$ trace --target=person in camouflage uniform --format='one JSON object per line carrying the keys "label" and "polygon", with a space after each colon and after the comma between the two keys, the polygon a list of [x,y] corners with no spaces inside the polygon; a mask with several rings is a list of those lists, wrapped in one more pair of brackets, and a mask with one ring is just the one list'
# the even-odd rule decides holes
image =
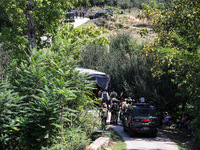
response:
{"label": "person in camouflage uniform", "polygon": [[123,120],[123,115],[126,109],[127,105],[127,98],[125,98],[121,105],[121,107],[120,120],[124,121]]}
{"label": "person in camouflage uniform", "polygon": [[[114,88],[110,94],[110,101],[109,102],[110,106],[114,103],[112,102],[118,99],[116,99],[118,95],[116,91],[115,90]],[[112,125],[113,122],[113,115],[111,115],[111,120],[110,121]]]}
{"label": "person in camouflage uniform", "polygon": [[102,125],[105,126],[106,125],[107,117],[108,117],[108,113],[107,104],[105,103],[103,103],[103,107],[101,107],[101,111]]}
{"label": "person in camouflage uniform", "polygon": [[108,109],[109,111],[109,96],[107,92],[105,91],[103,91],[101,96],[100,105],[102,107],[104,102],[105,103],[106,103]]}
{"label": "person in camouflage uniform", "polygon": [[113,102],[113,100],[115,100],[116,99],[118,95],[117,92],[115,92],[114,88],[113,90],[110,94],[110,101],[109,102],[111,106]]}
{"label": "person in camouflage uniform", "polygon": [[112,120],[110,121],[111,125],[112,123],[117,125],[118,123],[118,115],[119,109],[118,100],[116,99],[114,99],[113,102],[110,107],[111,115]]}
{"label": "person in camouflage uniform", "polygon": [[126,109],[125,107],[125,112],[128,112],[131,108],[132,110],[133,101],[130,96],[129,98],[128,96],[127,102]]}

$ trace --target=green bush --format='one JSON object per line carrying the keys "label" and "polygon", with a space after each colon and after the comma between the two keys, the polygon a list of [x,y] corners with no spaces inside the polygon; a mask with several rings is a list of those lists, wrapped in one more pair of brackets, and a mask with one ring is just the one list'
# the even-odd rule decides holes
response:
{"label": "green bush", "polygon": [[[62,149],[67,150],[82,150],[87,146],[89,145],[91,141],[88,137],[86,133],[87,132],[82,131],[81,129],[75,128],[66,128],[68,129],[64,130],[63,141],[63,148],[58,142],[58,144],[53,146],[53,147],[49,149],[52,150],[60,150],[61,148],[62,147]],[[58,141],[60,140],[59,138]]]}
{"label": "green bush", "polygon": [[95,23],[96,25],[100,27],[104,27],[107,23],[107,20],[104,18],[99,18]]}
{"label": "green bush", "polygon": [[[0,131],[1,135],[0,140],[2,144],[0,144],[0,149],[7,150],[17,149],[15,150],[25,149],[32,150],[51,147],[52,144],[54,144],[57,137],[64,139],[64,133],[58,131],[63,131],[72,126],[77,126],[80,119],[79,114],[86,105],[89,109],[93,102],[89,96],[91,94],[88,90],[93,88],[93,83],[87,80],[85,75],[79,74],[75,69],[77,61],[73,59],[69,49],[62,51],[62,48],[68,46],[64,39],[54,43],[53,47],[46,49],[33,49],[31,53],[35,54],[27,60],[23,60],[17,68],[15,63],[11,64],[13,69],[8,69],[8,73],[13,70],[12,78],[8,78],[8,83],[1,79],[0,88]],[[82,126],[81,131],[87,126]]]}

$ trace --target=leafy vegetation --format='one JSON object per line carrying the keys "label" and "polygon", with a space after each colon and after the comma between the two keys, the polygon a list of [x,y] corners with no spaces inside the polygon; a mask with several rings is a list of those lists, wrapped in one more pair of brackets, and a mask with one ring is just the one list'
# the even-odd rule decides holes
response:
{"label": "leafy vegetation", "polygon": [[[111,80],[112,88],[115,88],[119,94],[125,90],[128,94],[128,95],[137,100],[142,96],[146,97],[148,101],[153,101],[157,107],[161,108],[164,110],[171,108],[172,105],[176,105],[179,99],[175,97],[173,92],[177,89],[170,80],[170,76],[166,75],[159,79],[157,78],[153,78],[150,68],[153,64],[146,56],[141,53],[143,46],[138,44],[136,39],[127,32],[123,31],[116,34],[111,34],[109,38],[110,42],[108,46],[102,47],[95,45],[91,44],[86,47],[81,55],[83,59],[81,62],[81,66],[87,67],[105,72],[111,75]],[[175,109],[170,111],[176,111],[176,107],[172,107]],[[163,92],[167,90],[169,92]]]}
{"label": "leafy vegetation", "polygon": [[189,113],[195,118],[194,129],[195,127],[195,137],[196,143],[199,143],[199,128],[198,130],[199,122],[199,80],[198,78],[200,69],[198,65],[200,61],[199,52],[200,45],[199,40],[199,33],[196,28],[199,28],[199,11],[200,5],[196,1],[188,0],[176,0],[168,4],[164,10],[158,9],[154,10],[150,9],[145,10],[144,13],[150,20],[152,24],[153,29],[158,35],[158,39],[153,43],[146,45],[144,52],[151,58],[154,63],[154,67],[152,67],[155,76],[159,77],[164,74],[169,74],[174,85],[178,87],[179,91],[176,92],[176,95],[181,97],[182,111],[184,111],[186,107],[192,105],[193,111]]}
{"label": "leafy vegetation", "polygon": [[[147,0],[131,0],[119,1],[115,0],[93,1],[86,0],[84,1],[64,0],[60,1],[50,0],[41,1],[23,0],[0,1],[0,17],[1,21],[0,46],[0,125],[0,148],[4,150],[11,149],[69,149],[82,149],[91,142],[89,139],[94,127],[98,126],[98,118],[95,118],[88,110],[93,109],[94,101],[90,98],[91,92],[94,88],[93,83],[89,82],[85,76],[78,73],[75,68],[79,65],[105,72],[111,75],[111,87],[114,87],[118,93],[125,91],[133,98],[137,99],[144,95],[148,100],[154,102],[156,106],[163,110],[171,112],[176,118],[183,113],[188,113],[194,118],[192,126],[195,132],[195,142],[199,144],[200,138],[200,129],[199,131],[200,119],[199,87],[200,37],[199,32],[200,24],[199,11],[200,5],[198,1],[188,0],[165,1]],[[74,29],[72,25],[64,23],[63,17],[68,9],[82,6],[105,6],[110,10],[114,10],[114,17],[109,20],[101,19],[95,22],[96,26],[81,27]],[[134,13],[134,18],[130,18],[132,7],[136,7],[138,15]],[[41,41],[42,36],[49,38],[52,42]],[[146,37],[154,32],[154,41]],[[115,31],[100,37],[105,32],[104,28],[110,31]],[[136,22],[135,19],[143,19],[144,22]],[[102,31],[97,27],[103,27]],[[141,9],[144,10],[139,14]],[[142,37],[138,38],[140,34]]]}
{"label": "leafy vegetation", "polygon": [[[99,36],[103,31],[91,27],[82,29],[74,29],[72,25],[59,22],[65,10],[64,6],[71,6],[71,1],[65,5],[51,9],[55,5],[61,5],[64,1],[53,3],[49,1],[38,1],[34,3],[36,11],[28,13],[34,14],[31,19],[36,22],[34,28],[35,28],[36,42],[37,46],[32,45],[34,40],[27,37],[27,29],[25,25],[28,24],[26,17],[29,18],[26,13],[26,8],[20,8],[24,5],[23,1],[4,1],[1,6],[9,16],[9,20],[13,23],[12,29],[8,26],[2,26],[1,35],[1,52],[7,54],[6,62],[1,63],[1,69],[0,87],[1,91],[0,108],[1,112],[0,139],[0,149],[6,150],[9,149],[50,149],[55,145],[60,147],[59,149],[72,146],[76,149],[81,149],[91,141],[89,139],[95,125],[98,126],[98,118],[92,117],[87,110],[93,108],[94,102],[90,97],[92,95],[93,83],[88,81],[86,75],[81,75],[75,69],[80,58],[81,45],[87,45],[88,41],[95,43],[99,43],[103,44],[107,43],[108,39]],[[40,43],[40,37],[46,33],[52,35],[52,42],[45,44]],[[82,137],[82,142],[77,145],[75,132]],[[49,24],[45,31],[39,29],[41,23],[45,25]],[[28,8],[29,2],[33,4],[31,0],[25,1]],[[65,134],[72,131],[71,137]],[[65,145],[71,139],[71,144]],[[46,15],[43,9],[48,10]],[[55,15],[51,17],[51,12]],[[48,16],[48,20],[44,19]],[[31,47],[29,45],[32,40]]]}

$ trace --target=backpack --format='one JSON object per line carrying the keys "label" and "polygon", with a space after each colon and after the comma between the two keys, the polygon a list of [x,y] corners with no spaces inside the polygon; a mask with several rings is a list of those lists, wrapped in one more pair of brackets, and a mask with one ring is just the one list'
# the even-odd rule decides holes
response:
{"label": "backpack", "polygon": [[112,107],[113,110],[116,111],[118,110],[118,104],[116,103],[114,103]]}

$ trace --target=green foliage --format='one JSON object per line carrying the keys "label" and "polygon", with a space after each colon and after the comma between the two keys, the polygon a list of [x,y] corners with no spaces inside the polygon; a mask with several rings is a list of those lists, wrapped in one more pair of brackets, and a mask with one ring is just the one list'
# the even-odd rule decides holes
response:
{"label": "green foliage", "polygon": [[[92,83],[87,80],[85,75],[80,75],[78,71],[73,70],[76,66],[77,53],[70,47],[70,43],[57,37],[56,43],[51,48],[38,50],[33,48],[33,57],[29,57],[29,60],[23,61],[13,74],[11,78],[11,85],[15,85],[16,87],[13,91],[18,92],[19,98],[24,98],[19,102],[14,97],[9,90],[7,94],[5,90],[1,92],[5,98],[3,99],[1,108],[3,112],[0,114],[4,115],[1,118],[7,117],[6,122],[2,122],[2,139],[5,145],[0,145],[6,149],[13,149],[13,147],[20,150],[22,146],[26,149],[41,149],[41,147],[49,147],[54,143],[56,138],[60,136],[61,138],[65,137],[61,131],[61,135],[58,134],[60,130],[72,126],[79,126],[80,119],[78,116],[80,112],[85,106],[89,107],[93,105],[93,101],[89,97],[90,93],[88,89],[92,89]],[[13,113],[17,112],[15,116],[10,116],[3,113],[4,111],[9,109]],[[11,109],[16,102],[19,106],[19,109]],[[85,127],[83,122],[82,129],[89,130]],[[11,68],[15,68],[15,65],[10,65]],[[8,125],[13,127],[6,128],[7,123]],[[14,104],[7,106],[7,104]],[[8,68],[8,74],[10,69]],[[8,143],[12,143],[9,146]]]}
{"label": "green foliage", "polygon": [[[42,48],[50,45],[50,43],[46,41],[41,41],[41,36],[53,37],[52,41],[53,40],[59,29],[62,19],[69,8],[77,7],[81,5],[82,0],[76,0],[78,1],[70,0],[71,1],[65,0],[59,0],[61,1],[53,0],[45,0],[34,1],[34,7],[30,6],[30,2],[27,0],[13,0],[9,1],[2,1],[1,6],[2,10],[6,10],[4,13],[8,16],[8,20],[12,23],[12,28],[8,27],[2,27],[0,37],[0,43],[3,43],[2,47],[5,51],[9,51],[12,58],[16,58],[16,55],[19,59],[23,59],[28,56],[23,54],[30,54],[28,46],[28,38],[29,32],[35,34],[37,48]],[[28,16],[31,12],[33,18],[32,22],[34,23],[34,31],[30,31],[27,25],[29,22]],[[30,8],[32,11],[27,14],[27,12]],[[89,2],[85,1],[87,3]]]}
{"label": "green foliage", "polygon": [[[86,140],[91,133],[91,129],[96,125],[91,118],[83,113],[83,108],[89,108],[93,105],[94,101],[90,98],[93,87],[93,82],[87,80],[86,75],[82,75],[75,69],[80,58],[81,47],[89,42],[98,43],[101,45],[108,43],[108,39],[100,36],[104,31],[91,27],[87,28],[75,29],[72,24],[65,24],[59,22],[65,13],[66,9],[79,3],[81,1],[43,1],[43,0],[35,2],[34,12],[28,12],[33,14],[35,25],[36,42],[37,46],[30,51],[32,55],[28,52],[27,25],[26,11],[29,6],[29,1],[18,1],[12,0],[2,2],[1,8],[5,9],[12,24],[12,28],[3,27],[0,35],[1,47],[8,55],[8,59],[6,63],[1,63],[1,77],[0,94],[1,92],[0,105],[1,114],[0,137],[1,142],[0,149],[4,150],[11,149],[25,149],[29,150],[33,149],[50,148],[53,144],[58,143],[54,140],[61,139],[61,148],[65,142],[65,135],[64,131],[73,126],[75,128],[80,126],[80,136],[83,137],[83,142],[80,146],[87,144]],[[40,37],[45,35],[52,36],[52,43],[46,45],[41,43]],[[8,82],[3,81],[7,78]],[[47,47],[42,49],[41,47]]]}
{"label": "green foliage", "polygon": [[144,28],[139,30],[136,32],[142,36],[140,37],[143,37],[149,34],[150,32],[150,30],[146,28]]}
{"label": "green foliage", "polygon": [[[77,122],[75,127],[66,128],[64,131],[64,136],[63,134],[64,139],[63,148],[66,149],[71,149],[75,150],[78,149],[82,150],[83,149],[90,144],[91,140],[90,138],[96,127],[100,126],[100,119],[97,114],[98,114],[98,110],[94,109],[92,111],[87,109],[85,110],[80,111],[78,116]],[[58,139],[58,143],[54,145],[49,149],[54,150],[56,150],[61,148],[59,143],[60,139],[59,137]]]}
{"label": "green foliage", "polygon": [[14,92],[14,90],[12,89],[10,84],[9,81],[5,80],[1,80],[0,87],[0,131],[1,135],[0,140],[0,148],[3,149],[4,149],[8,146],[10,141],[14,142],[12,143],[13,145],[9,148],[14,148],[16,143],[15,143],[17,139],[14,136],[14,135],[19,129],[20,123],[19,125],[20,113],[22,113],[22,109],[19,107],[19,103],[22,98],[19,97],[18,93]]}
{"label": "green foliage", "polygon": [[118,2],[118,6],[122,7],[120,8],[123,9],[127,9],[132,7],[132,5],[131,0],[121,0]]}
{"label": "green foliage", "polygon": [[198,78],[200,74],[199,73],[200,67],[199,69],[200,56],[199,58],[200,38],[200,34],[198,29],[200,24],[199,13],[200,4],[196,1],[190,0],[176,0],[178,1],[173,1],[166,5],[166,9],[157,9],[153,10],[148,8],[143,12],[150,20],[152,24],[153,30],[157,33],[158,39],[153,43],[145,46],[144,52],[154,61],[154,66],[152,70],[154,70],[154,75],[158,77],[164,74],[171,74],[171,80],[175,86],[177,86],[179,91],[176,93],[180,93],[181,97],[182,109],[184,110],[186,106],[192,105],[194,111],[189,114],[195,118],[194,124],[196,134],[195,135],[196,142],[199,143],[199,130],[196,130],[199,122],[199,92],[199,86],[200,82]]}
{"label": "green foliage", "polygon": [[60,144],[55,145],[48,149],[53,150],[67,149],[74,150],[83,150],[86,146],[90,144],[90,142],[91,142],[86,133],[82,130],[78,128],[67,128],[64,132],[64,146],[62,147],[61,148]]}

